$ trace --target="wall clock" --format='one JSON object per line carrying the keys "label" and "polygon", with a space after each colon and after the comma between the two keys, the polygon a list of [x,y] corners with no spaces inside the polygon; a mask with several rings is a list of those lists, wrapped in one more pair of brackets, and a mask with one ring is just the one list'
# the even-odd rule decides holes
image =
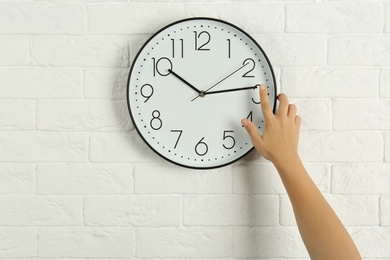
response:
{"label": "wall clock", "polygon": [[266,84],[269,97],[274,111],[276,102],[276,84],[273,69],[266,55],[258,43],[245,31],[228,22],[211,18],[190,18],[174,22],[164,27],[149,38],[140,50],[132,64],[129,75],[127,91],[127,100],[131,118],[136,129],[141,137],[150,148],[165,159],[180,166],[198,169],[209,169],[225,166],[240,159],[253,149],[249,136],[240,122],[242,118],[248,118],[253,121],[261,133],[264,125],[257,84],[262,83]]}

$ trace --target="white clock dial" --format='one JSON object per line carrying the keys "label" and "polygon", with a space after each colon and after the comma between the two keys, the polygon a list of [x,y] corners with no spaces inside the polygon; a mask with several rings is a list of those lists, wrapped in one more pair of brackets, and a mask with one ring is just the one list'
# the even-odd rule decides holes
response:
{"label": "white clock dial", "polygon": [[260,109],[259,90],[255,85],[265,83],[274,111],[276,98],[276,85],[273,71],[270,62],[261,48],[247,33],[232,24],[212,18],[192,18],[176,22],[165,27],[150,38],[140,50],[132,65],[129,76],[127,96],[130,114],[137,131],[150,148],[167,160],[182,166],[200,169],[220,167],[233,162],[247,154],[253,147],[249,137],[239,120],[246,117],[253,121],[261,133],[264,126],[264,120]]}

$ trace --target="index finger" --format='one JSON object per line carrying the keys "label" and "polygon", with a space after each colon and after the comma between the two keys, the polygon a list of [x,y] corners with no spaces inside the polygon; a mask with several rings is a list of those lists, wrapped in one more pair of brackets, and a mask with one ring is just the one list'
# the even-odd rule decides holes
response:
{"label": "index finger", "polygon": [[266,90],[266,85],[262,84],[260,86],[260,98],[262,111],[265,118],[269,117],[273,115],[272,110],[268,96],[268,94]]}

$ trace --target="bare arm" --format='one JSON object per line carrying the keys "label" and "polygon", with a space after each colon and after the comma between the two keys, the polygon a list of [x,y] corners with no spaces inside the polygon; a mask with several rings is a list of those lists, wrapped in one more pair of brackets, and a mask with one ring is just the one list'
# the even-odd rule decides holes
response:
{"label": "bare arm", "polygon": [[264,157],[272,162],[278,171],[290,199],[294,212],[299,231],[310,256],[313,260],[326,259],[346,259],[351,260],[358,259],[362,259],[353,241],[343,225],[331,207],[325,199],[306,171],[302,163],[298,153],[298,142],[301,122],[301,118],[296,115],[296,106],[289,103],[286,95],[282,94],[278,96],[279,104],[279,108],[275,116],[272,111],[265,86],[263,84],[260,89],[261,106],[265,120],[265,129],[261,137],[256,128],[248,119],[243,119],[242,122],[248,132],[257,151],[261,153]]}

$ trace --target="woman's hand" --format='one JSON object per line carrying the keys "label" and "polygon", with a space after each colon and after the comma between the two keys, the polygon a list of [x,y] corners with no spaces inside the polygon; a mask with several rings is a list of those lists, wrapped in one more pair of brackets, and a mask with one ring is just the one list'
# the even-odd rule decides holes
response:
{"label": "woman's hand", "polygon": [[241,123],[243,124],[251,138],[252,143],[258,152],[262,154],[263,157],[271,161],[276,166],[292,160],[293,159],[299,158],[298,151],[298,144],[301,121],[300,117],[296,115],[297,109],[295,105],[289,103],[287,96],[284,94],[278,94],[279,108],[275,115],[273,114],[265,85],[260,85],[260,96],[262,112],[265,120],[265,128],[261,137],[256,127],[249,119],[242,119]]}

